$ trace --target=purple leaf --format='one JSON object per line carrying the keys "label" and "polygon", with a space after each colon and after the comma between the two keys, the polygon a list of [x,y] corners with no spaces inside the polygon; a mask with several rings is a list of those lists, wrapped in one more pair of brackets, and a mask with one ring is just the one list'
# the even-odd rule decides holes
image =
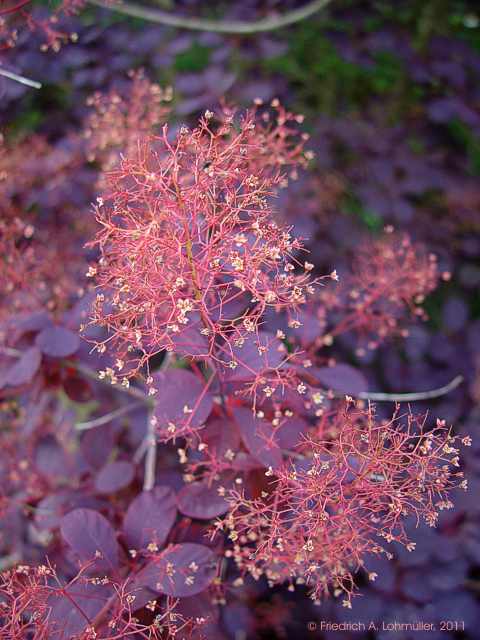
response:
{"label": "purple leaf", "polygon": [[202,441],[208,445],[208,451],[211,456],[218,459],[222,458],[226,459],[225,455],[229,450],[234,451],[238,451],[240,444],[240,436],[237,428],[231,422],[227,422],[224,418],[215,418],[209,420],[202,433]]}
{"label": "purple leaf", "polygon": [[12,322],[12,328],[15,333],[15,339],[17,340],[26,333],[33,332],[37,332],[50,326],[51,326],[52,322],[49,314],[43,311],[22,315],[19,317],[15,316],[14,324]]}
{"label": "purple leaf", "polygon": [[36,347],[31,347],[25,351],[22,355],[10,368],[6,373],[4,379],[5,385],[12,386],[18,386],[30,383],[40,367],[42,357],[40,350]]}
{"label": "purple leaf", "polygon": [[92,469],[97,470],[101,468],[106,464],[114,446],[115,442],[114,434],[110,426],[102,426],[93,428],[86,431],[82,436],[80,447],[83,457],[87,463]]}
{"label": "purple leaf", "polygon": [[204,545],[193,543],[184,543],[171,546],[165,550],[157,560],[153,560],[137,575],[136,584],[149,588],[157,592],[173,597],[187,597],[195,595],[203,591],[211,584],[217,573],[217,565],[215,553]]}
{"label": "purple leaf", "polygon": [[274,335],[266,332],[259,332],[258,339],[252,339],[248,341],[241,347],[233,347],[232,351],[225,351],[224,358],[238,363],[236,368],[225,370],[225,379],[232,382],[237,381],[246,381],[254,379],[261,372],[278,367],[285,358],[285,347]]}
{"label": "purple leaf", "polygon": [[129,461],[116,461],[109,463],[98,472],[95,479],[95,488],[99,493],[108,494],[114,493],[124,488],[130,484],[134,478],[135,472],[134,466]]}
{"label": "purple leaf", "polygon": [[263,464],[266,467],[279,468],[282,463],[282,454],[280,449],[274,438],[274,431],[272,425],[266,421],[256,418],[251,410],[244,408],[238,408],[233,410],[233,417],[240,431],[241,437],[246,447],[253,457]]}
{"label": "purple leaf", "polygon": [[214,602],[207,592],[188,598],[183,598],[179,601],[175,611],[186,619],[202,620],[201,624],[196,624],[192,631],[192,636],[189,636],[189,640],[204,640],[206,637],[209,640],[225,640],[225,634],[219,629],[220,621],[220,606]]}
{"label": "purple leaf", "polygon": [[207,357],[209,352],[209,345],[204,336],[200,334],[201,325],[197,327],[192,326],[187,327],[179,333],[172,336],[172,341],[174,345],[175,352],[187,356]]}
{"label": "purple leaf", "polygon": [[113,592],[111,587],[103,585],[93,585],[89,583],[81,583],[77,582],[66,587],[64,593],[60,590],[54,592],[48,599],[50,610],[48,621],[48,640],[69,640],[74,637],[78,638],[89,624],[106,604]]}
{"label": "purple leaf", "polygon": [[84,507],[94,509],[98,507],[100,503],[97,499],[83,494],[79,494],[69,491],[60,492],[48,495],[39,502],[35,509],[35,525],[40,529],[52,530],[60,526],[60,523],[65,514],[72,511],[72,506],[76,508]]}
{"label": "purple leaf", "polygon": [[60,530],[63,538],[77,556],[83,561],[90,561],[98,557],[100,561],[98,564],[113,569],[118,566],[118,557],[119,549],[114,530],[106,518],[99,513],[90,509],[80,508],[72,511],[62,518]]}
{"label": "purple leaf", "polygon": [[360,371],[350,365],[341,363],[331,367],[309,368],[308,373],[312,375],[324,388],[346,394],[350,394],[356,396],[368,389],[368,384],[366,379]]}
{"label": "purple leaf", "polygon": [[51,436],[45,436],[38,444],[35,454],[35,463],[38,470],[47,477],[57,481],[60,478],[70,477],[72,480],[72,466],[66,452],[55,437]]}
{"label": "purple leaf", "polygon": [[178,509],[182,514],[193,518],[204,519],[208,520],[223,514],[228,510],[229,506],[228,502],[219,493],[219,488],[226,486],[221,482],[216,482],[211,485],[204,481],[200,481],[185,485],[178,494],[177,499]]}
{"label": "purple leaf", "polygon": [[61,358],[70,356],[77,351],[80,345],[79,337],[71,331],[62,327],[54,326],[43,330],[36,336],[36,345],[45,355],[56,358]]}
{"label": "purple leaf", "polygon": [[203,425],[207,419],[213,407],[213,397],[208,391],[204,393],[205,382],[201,380],[191,372],[180,369],[170,370],[167,377],[164,373],[154,375],[155,385],[158,390],[155,408],[155,416],[160,431],[166,433],[168,428],[176,427],[173,435],[178,435],[185,429],[196,429]]}
{"label": "purple leaf", "polygon": [[151,491],[143,492],[132,501],[126,513],[123,525],[123,529],[128,545],[136,549],[145,548],[153,541],[160,547],[164,544],[175,521],[177,513],[175,494],[170,488],[163,486],[157,486]]}
{"label": "purple leaf", "polygon": [[279,427],[275,433],[275,440],[281,449],[294,449],[302,440],[302,435],[308,431],[308,425],[303,419],[293,417],[295,418],[288,419],[281,427]]}

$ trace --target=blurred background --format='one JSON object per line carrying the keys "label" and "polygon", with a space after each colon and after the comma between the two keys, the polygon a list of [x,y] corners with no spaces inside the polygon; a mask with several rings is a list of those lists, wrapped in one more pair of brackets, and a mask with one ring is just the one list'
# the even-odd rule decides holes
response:
{"label": "blurred background", "polygon": [[[310,148],[316,153],[311,170],[302,174],[277,204],[279,213],[306,239],[316,265],[340,273],[365,235],[378,235],[387,224],[406,231],[438,255],[441,269],[453,274],[427,301],[428,323],[413,326],[405,342],[390,342],[373,354],[354,356],[369,376],[371,389],[394,392],[418,391],[438,387],[462,373],[466,383],[430,406],[433,413],[455,424],[458,432],[472,435],[474,443],[463,459],[471,490],[455,496],[456,508],[443,517],[437,530],[421,527],[411,535],[418,542],[415,554],[398,553],[392,562],[379,564],[373,585],[359,576],[360,594],[350,612],[331,601],[318,607],[282,589],[268,590],[262,584],[239,593],[239,598],[223,609],[223,637],[244,640],[248,638],[392,638],[392,632],[320,632],[320,621],[457,621],[456,631],[395,634],[397,638],[480,638],[480,440],[478,436],[480,388],[480,11],[478,3],[449,0],[332,0],[324,10],[290,27],[268,33],[243,36],[190,31],[156,25],[88,5],[79,15],[64,20],[66,30],[78,34],[76,43],[65,45],[59,53],[41,52],[42,37],[35,32],[20,31],[16,48],[1,53],[3,67],[43,83],[40,91],[0,77],[0,123],[10,147],[18,150],[22,171],[36,174],[27,198],[60,217],[65,207],[87,217],[95,196],[95,168],[87,163],[62,180],[76,146],[72,141],[87,113],[86,99],[95,91],[128,90],[128,70],[142,68],[151,80],[173,88],[173,120],[191,123],[205,108],[213,109],[224,96],[230,104],[247,105],[256,97],[269,100],[277,96],[288,107],[305,115],[304,129],[311,134]],[[157,0],[157,7],[183,15],[250,21],[305,5],[294,0],[243,0],[239,1]],[[34,143],[41,158],[28,157]],[[37,16],[50,9],[39,5]],[[48,150],[38,140],[48,140]],[[341,345],[349,354],[350,344]]]}

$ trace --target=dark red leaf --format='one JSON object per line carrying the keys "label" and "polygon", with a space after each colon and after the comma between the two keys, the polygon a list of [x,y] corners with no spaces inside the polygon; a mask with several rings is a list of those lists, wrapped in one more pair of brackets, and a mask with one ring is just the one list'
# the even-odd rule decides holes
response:
{"label": "dark red leaf", "polygon": [[85,403],[93,398],[93,393],[91,385],[84,379],[77,375],[69,375],[63,382],[63,387],[68,397],[73,401],[79,403]]}
{"label": "dark red leaf", "polygon": [[187,597],[195,595],[203,591],[211,584],[217,573],[217,562],[215,553],[204,545],[192,543],[184,543],[171,546],[164,551],[159,558],[150,562],[137,576],[136,583],[140,586],[148,587],[157,592],[173,597]]}
{"label": "dark red leaf", "polygon": [[169,487],[157,486],[151,491],[146,491],[137,496],[130,505],[126,513],[123,525],[123,529],[128,545],[134,549],[146,548],[150,542],[154,542],[160,547],[164,544],[175,521],[177,513],[175,494]]}
{"label": "dark red leaf", "polygon": [[115,531],[106,518],[99,513],[90,509],[80,508],[72,511],[62,518],[60,530],[63,538],[77,556],[83,561],[90,561],[97,558],[96,566],[101,566],[113,569],[118,566],[118,559],[119,547],[115,535]]}
{"label": "dark red leaf", "polygon": [[78,349],[80,345],[80,341],[78,335],[67,329],[57,326],[53,326],[43,330],[36,336],[36,345],[45,355],[56,358],[61,358],[73,355]]}

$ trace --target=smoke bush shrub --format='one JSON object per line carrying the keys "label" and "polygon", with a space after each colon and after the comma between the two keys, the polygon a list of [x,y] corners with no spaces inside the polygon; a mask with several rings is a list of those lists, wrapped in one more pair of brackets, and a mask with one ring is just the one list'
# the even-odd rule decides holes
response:
{"label": "smoke bush shrub", "polygon": [[[257,104],[244,115],[226,105],[218,114],[206,112],[195,128],[169,129],[163,92],[141,75],[134,75],[130,96],[94,96],[84,131],[76,137],[61,176],[66,183],[78,164],[97,161],[96,237],[89,222],[71,227],[68,207],[63,220],[55,215],[63,199],[43,201],[41,188],[31,195],[36,205],[27,214],[14,194],[8,152],[1,157],[5,213],[0,230],[2,249],[2,337],[0,389],[2,403],[1,466],[2,551],[7,559],[1,579],[0,616],[10,638],[197,638],[217,634],[220,607],[250,580],[287,585],[290,591],[305,584],[315,603],[333,594],[350,608],[357,571],[379,555],[391,558],[397,544],[415,550],[404,524],[409,515],[434,527],[440,511],[452,508],[450,490],[467,485],[459,466],[459,444],[470,445],[469,437],[459,440],[441,419],[429,428],[428,417],[398,408],[388,420],[369,402],[368,383],[361,371],[337,358],[336,337],[348,333],[360,349],[372,349],[393,335],[406,335],[408,316],[426,318],[421,303],[441,279],[434,256],[389,228],[382,238],[360,249],[350,275],[318,274],[295,230],[282,225],[276,211],[276,195],[308,164],[307,137],[296,129],[303,120],[277,103]],[[26,160],[21,154],[18,175],[32,191],[41,168],[24,171]],[[66,258],[83,238],[91,251],[80,265]],[[63,232],[43,237],[49,223]],[[92,284],[74,285],[86,272]]]}

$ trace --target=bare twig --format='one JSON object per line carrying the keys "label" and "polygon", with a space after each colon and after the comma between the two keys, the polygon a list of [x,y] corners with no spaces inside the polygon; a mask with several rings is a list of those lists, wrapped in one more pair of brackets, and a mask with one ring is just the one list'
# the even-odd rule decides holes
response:
{"label": "bare twig", "polygon": [[145,465],[143,489],[145,491],[149,491],[153,489],[155,484],[157,448],[157,443],[155,429],[155,424],[153,420],[153,411],[149,411],[148,417],[147,434],[146,445],[147,445],[145,461]]}
{"label": "bare twig", "polygon": [[42,84],[38,82],[0,67],[0,75],[32,88],[38,89],[42,89]]}
{"label": "bare twig", "polygon": [[156,8],[139,6],[123,0],[116,2],[105,0],[88,0],[91,4],[152,22],[185,29],[230,34],[241,34],[245,35],[276,30],[293,24],[308,18],[326,7],[332,0],[314,0],[302,7],[276,16],[272,16],[251,22],[223,20],[215,20],[182,16],[166,12]]}
{"label": "bare twig", "polygon": [[405,402],[413,402],[437,398],[445,395],[459,386],[464,380],[462,375],[457,376],[447,384],[441,387],[429,391],[394,394],[378,392],[360,392],[357,397],[361,399],[376,401]]}
{"label": "bare twig", "polygon": [[140,403],[133,403],[110,412],[110,413],[104,415],[86,422],[80,422],[75,425],[76,429],[82,431],[101,426],[110,422],[115,419],[132,411],[142,406]]}
{"label": "bare twig", "polygon": [[142,440],[140,444],[134,454],[133,459],[133,463],[138,465],[144,456],[148,448],[148,438],[146,435]]}
{"label": "bare twig", "polygon": [[[152,406],[148,413],[147,434],[145,439],[146,441],[146,452],[143,491],[149,491],[153,489],[155,485],[157,449],[156,426],[156,422],[154,419],[154,409]],[[171,361],[171,352],[166,352],[159,369],[163,371],[168,368]]]}

